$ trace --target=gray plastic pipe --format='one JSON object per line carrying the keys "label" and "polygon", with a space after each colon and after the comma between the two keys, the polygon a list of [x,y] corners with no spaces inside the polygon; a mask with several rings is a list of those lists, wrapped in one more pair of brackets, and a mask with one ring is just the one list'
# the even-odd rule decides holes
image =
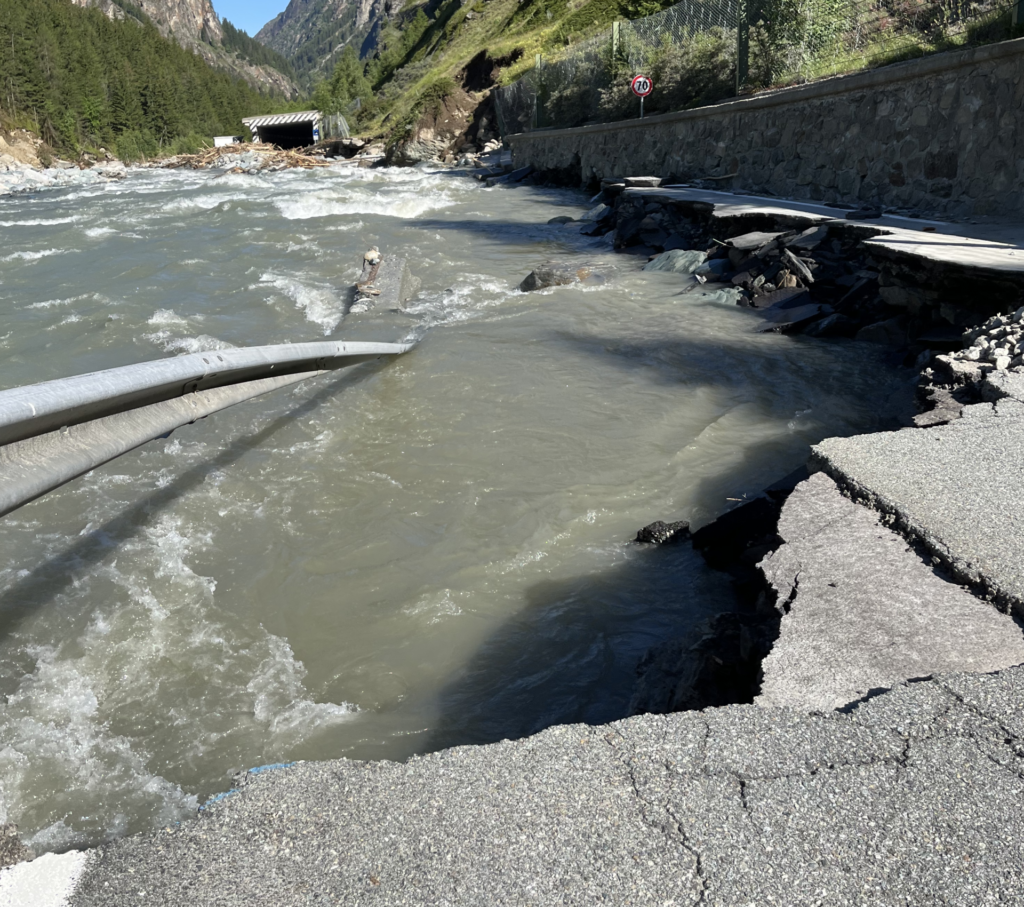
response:
{"label": "gray plastic pipe", "polygon": [[0,495],[0,517],[105,463],[186,424],[265,393],[349,365],[407,351],[413,344],[353,343],[327,342],[226,350],[165,359],[0,392]]}
{"label": "gray plastic pipe", "polygon": [[332,370],[383,356],[397,355],[410,350],[413,344],[323,342],[228,349],[151,361],[0,392],[0,446],[69,426],[203,390],[265,378],[304,372]]}

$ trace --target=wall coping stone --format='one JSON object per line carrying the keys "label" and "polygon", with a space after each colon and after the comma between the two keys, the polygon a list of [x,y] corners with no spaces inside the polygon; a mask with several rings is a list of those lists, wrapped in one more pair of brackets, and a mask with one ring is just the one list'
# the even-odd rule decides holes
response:
{"label": "wall coping stone", "polygon": [[1024,37],[993,44],[941,53],[800,85],[775,90],[745,98],[739,98],[709,106],[648,117],[561,129],[545,128],[508,136],[509,142],[553,137],[593,135],[627,129],[647,129],[659,125],[780,106],[878,87],[889,87],[895,83],[915,79],[932,74],[970,67],[981,63],[1024,54]]}

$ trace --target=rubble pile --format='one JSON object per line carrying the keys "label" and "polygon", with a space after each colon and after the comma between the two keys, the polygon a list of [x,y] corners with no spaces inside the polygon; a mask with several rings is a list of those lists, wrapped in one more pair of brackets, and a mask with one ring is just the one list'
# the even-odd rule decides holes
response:
{"label": "rubble pile", "polygon": [[691,217],[674,218],[667,206],[630,199],[626,212],[602,206],[586,215],[593,223],[582,231],[591,236],[615,230],[614,244],[619,248],[637,245],[661,251],[647,267],[651,270],[674,270],[692,274],[697,285],[709,290],[733,289],[737,304],[758,310],[765,321],[759,330],[825,336],[855,337],[897,347],[907,344],[910,325],[904,310],[889,306],[880,295],[879,269],[859,247],[859,240],[823,225],[805,229],[755,230],[725,239],[708,236],[706,226]]}
{"label": "rubble pile", "polygon": [[1024,305],[1012,313],[993,316],[982,325],[965,332],[962,339],[962,349],[935,356],[922,370],[918,385],[918,397],[923,413],[914,419],[915,423],[921,427],[946,423],[959,418],[964,406],[1005,396],[1003,385],[1024,371]]}
{"label": "rubble pile", "polygon": [[311,155],[292,150],[284,151],[273,146],[244,144],[204,150],[200,153],[179,155],[156,162],[152,166],[164,169],[220,169],[226,172],[256,174],[260,172],[275,172],[291,168],[311,169],[330,166],[329,162],[321,155]]}
{"label": "rubble pile", "polygon": [[[864,243],[874,233],[844,219],[826,220],[763,212],[715,217],[712,203],[657,192],[661,180],[644,176],[602,182],[602,190],[593,200],[595,207],[577,222],[566,226],[588,236],[603,236],[616,250],[649,257],[648,270],[669,270],[688,275],[692,289],[716,290],[718,297],[756,310],[763,320],[756,330],[830,337],[848,337],[885,346],[907,366],[925,367],[936,353],[960,349],[963,330],[978,319],[977,294],[1001,294],[1011,302],[1021,295],[1018,288],[952,272],[914,273],[904,262]],[[991,313],[997,304],[994,296],[987,304]]]}
{"label": "rubble pile", "polygon": [[965,349],[950,354],[948,359],[976,363],[979,373],[986,374],[991,371],[1020,370],[1024,365],[1024,305],[1010,315],[995,315],[982,325],[964,334]]}

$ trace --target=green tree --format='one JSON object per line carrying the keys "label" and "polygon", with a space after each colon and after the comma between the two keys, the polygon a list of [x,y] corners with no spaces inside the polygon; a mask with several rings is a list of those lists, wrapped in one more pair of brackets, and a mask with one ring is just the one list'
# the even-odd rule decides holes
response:
{"label": "green tree", "polygon": [[367,102],[373,95],[372,87],[353,47],[349,46],[344,49],[330,77],[319,83],[314,90],[312,100],[315,108],[325,114],[345,113],[356,98]]}

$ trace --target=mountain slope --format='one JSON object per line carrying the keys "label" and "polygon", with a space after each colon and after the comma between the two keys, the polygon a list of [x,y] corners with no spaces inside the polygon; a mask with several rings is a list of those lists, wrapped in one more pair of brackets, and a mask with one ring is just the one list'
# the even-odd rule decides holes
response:
{"label": "mountain slope", "polygon": [[258,32],[255,39],[286,57],[301,77],[322,76],[329,72],[338,55],[344,47],[352,44],[363,58],[372,48],[374,32],[379,29],[382,20],[394,16],[401,10],[404,0],[290,0],[287,8]]}
{"label": "mountain slope", "polygon": [[244,42],[251,39],[220,21],[210,0],[71,0],[76,6],[97,8],[111,19],[132,19],[152,22],[164,37],[174,37],[182,46],[198,54],[210,65],[241,77],[255,87],[291,98],[299,94],[290,66],[285,59],[255,63],[246,57]]}
{"label": "mountain slope", "polygon": [[[492,89],[513,79],[532,66],[536,54],[557,56],[615,21],[653,12],[673,0],[394,0],[386,0],[291,0],[287,9],[256,36],[290,58],[297,71],[317,83],[313,96],[318,107],[346,113],[361,134],[386,139],[390,160],[408,162],[428,156],[452,159],[461,151],[484,146],[495,137],[497,128]],[[362,87],[348,70],[355,64],[363,70]],[[355,60],[357,42],[362,62]]]}

